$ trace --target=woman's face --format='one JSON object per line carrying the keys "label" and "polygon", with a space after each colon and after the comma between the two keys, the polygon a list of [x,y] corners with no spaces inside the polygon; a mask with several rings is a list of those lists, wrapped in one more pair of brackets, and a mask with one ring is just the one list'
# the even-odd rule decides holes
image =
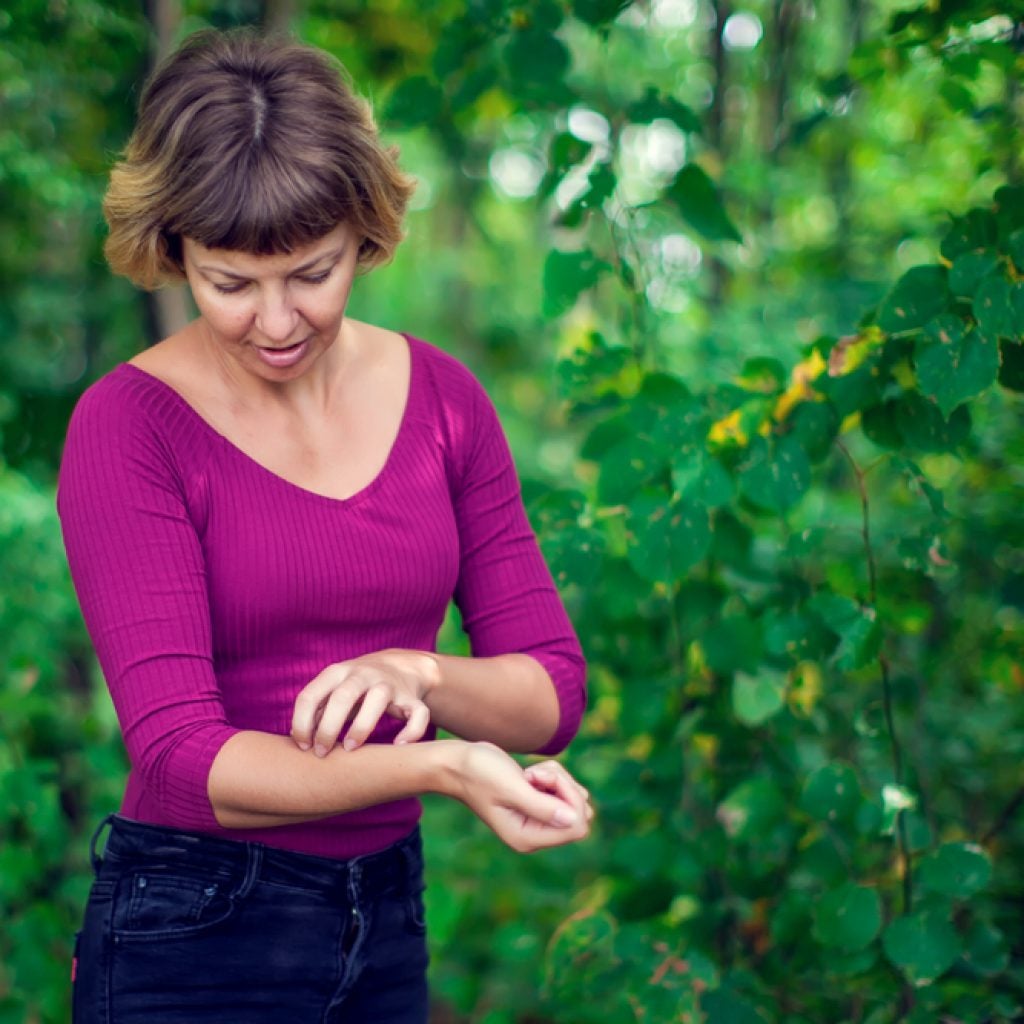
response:
{"label": "woman's face", "polygon": [[340,225],[325,236],[288,254],[264,256],[221,249],[208,249],[191,238],[183,238],[183,259],[186,276],[201,317],[218,352],[246,371],[268,381],[279,382],[297,378],[310,368],[338,338],[356,269],[359,240],[346,225]]}

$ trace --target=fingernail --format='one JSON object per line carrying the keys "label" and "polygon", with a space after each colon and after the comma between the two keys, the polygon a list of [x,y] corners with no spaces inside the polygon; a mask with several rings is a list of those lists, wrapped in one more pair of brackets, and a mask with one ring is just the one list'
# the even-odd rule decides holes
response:
{"label": "fingernail", "polygon": [[314,748],[314,752],[316,756],[321,757],[325,756],[327,752],[326,748],[320,744],[316,744]]}
{"label": "fingernail", "polygon": [[570,808],[558,808],[555,812],[552,818],[552,823],[558,826],[568,826],[575,825],[578,820],[577,816]]}
{"label": "fingernail", "polygon": [[306,751],[310,750],[310,744],[306,741],[298,740],[300,741],[296,741],[297,745],[301,750]]}
{"label": "fingernail", "polygon": [[357,741],[350,738],[346,738],[343,742],[343,747],[346,751],[350,751],[355,749],[358,745]]}

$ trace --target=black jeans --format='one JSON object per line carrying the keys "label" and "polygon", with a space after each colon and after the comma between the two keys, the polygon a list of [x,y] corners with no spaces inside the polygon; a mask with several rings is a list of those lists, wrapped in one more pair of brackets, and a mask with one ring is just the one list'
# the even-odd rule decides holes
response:
{"label": "black jeans", "polygon": [[[76,946],[73,991],[73,1023],[83,1024],[425,1024],[428,1014],[422,860],[419,830],[381,852],[348,860],[334,860],[142,823],[111,814],[98,828],[91,844],[95,876]],[[96,853],[97,839],[108,821],[111,832],[101,859]]]}

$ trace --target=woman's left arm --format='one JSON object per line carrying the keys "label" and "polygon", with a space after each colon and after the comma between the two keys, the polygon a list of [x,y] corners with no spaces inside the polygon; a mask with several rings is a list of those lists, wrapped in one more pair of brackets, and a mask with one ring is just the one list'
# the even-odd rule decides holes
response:
{"label": "woman's left arm", "polygon": [[582,650],[526,515],[513,457],[492,400],[469,370],[462,366],[451,380],[453,402],[464,412],[452,426],[452,497],[460,544],[460,569],[454,595],[474,656],[462,657],[408,649],[383,649],[328,667],[302,691],[295,705],[292,734],[297,743],[327,753],[351,717],[344,743],[349,750],[363,743],[383,713],[408,720],[395,742],[413,741],[421,737],[429,721],[467,740],[488,740],[509,751],[555,754],[565,748],[578,729],[585,704],[586,665]]}
{"label": "woman's left arm", "polygon": [[510,752],[555,752],[548,748],[560,724],[560,701],[549,673],[534,657],[516,653],[487,657],[464,657],[407,649],[385,649],[329,666],[304,689],[296,703],[292,737],[305,749],[312,745],[321,756],[331,749],[349,716],[353,719],[343,738],[345,749],[355,749],[367,739],[383,713],[406,719],[406,725],[394,740],[399,743],[419,740],[430,722],[468,741],[486,740]]}

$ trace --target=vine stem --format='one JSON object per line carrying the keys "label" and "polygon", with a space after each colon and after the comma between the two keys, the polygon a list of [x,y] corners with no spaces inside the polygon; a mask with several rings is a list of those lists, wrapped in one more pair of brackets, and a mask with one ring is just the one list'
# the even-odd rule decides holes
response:
{"label": "vine stem", "polygon": [[987,845],[1010,823],[1024,802],[1024,786],[1021,786],[1000,813],[993,824],[984,835],[981,840],[983,845]]}
{"label": "vine stem", "polygon": [[[842,441],[837,440],[836,444],[852,468],[857,484],[861,504],[862,520],[861,532],[868,565],[869,581],[869,600],[873,611],[877,601],[877,573],[870,526],[870,505],[865,480],[865,473]],[[882,685],[883,706],[893,763],[894,777],[897,786],[904,786],[904,756],[895,725],[891,677],[888,659],[880,650],[877,659]],[[902,809],[896,812],[895,830],[896,840],[902,875],[903,913],[908,914],[912,908],[913,888],[912,870],[905,818]]]}

